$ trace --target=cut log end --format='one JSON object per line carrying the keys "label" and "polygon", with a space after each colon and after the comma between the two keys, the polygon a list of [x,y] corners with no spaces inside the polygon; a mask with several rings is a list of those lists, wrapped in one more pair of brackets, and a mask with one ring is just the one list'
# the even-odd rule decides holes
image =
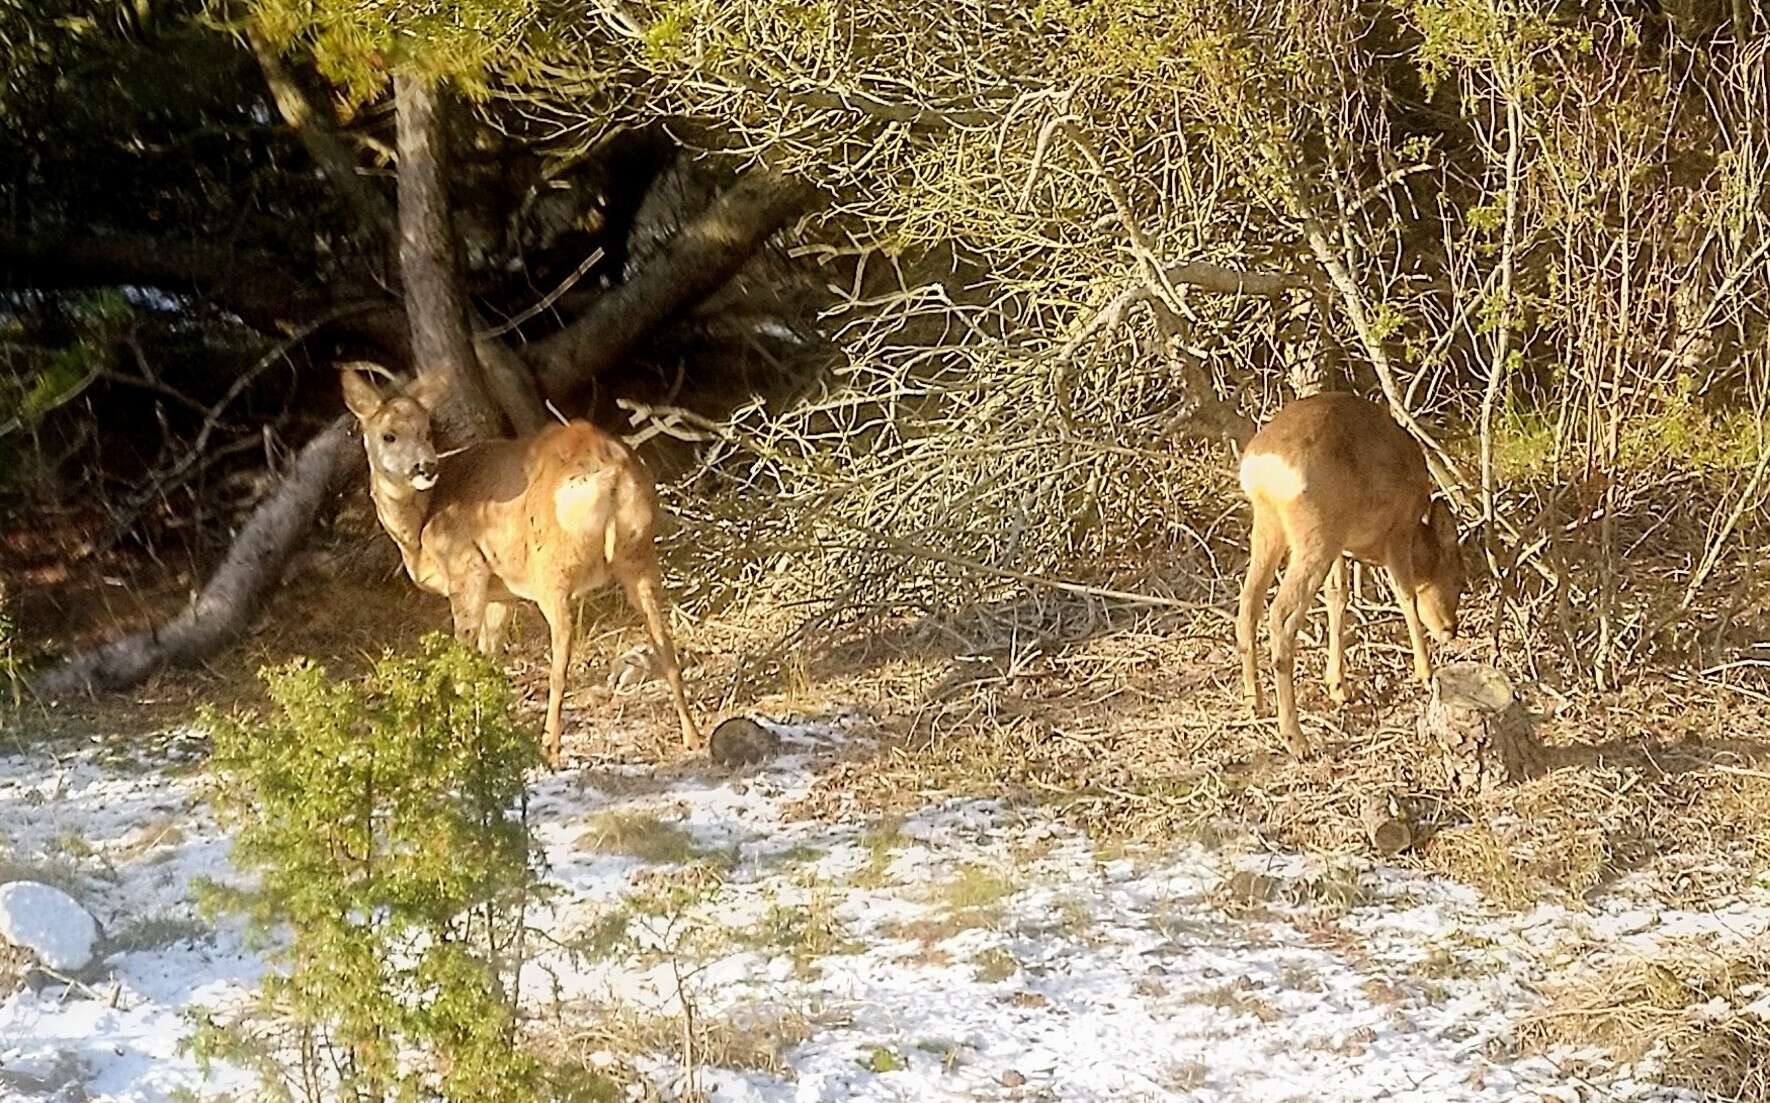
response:
{"label": "cut log end", "polygon": [[1412,825],[1387,795],[1370,800],[1363,809],[1361,820],[1367,839],[1374,851],[1381,856],[1393,856],[1409,848],[1415,840]]}
{"label": "cut log end", "polygon": [[1430,698],[1418,722],[1422,735],[1434,740],[1445,754],[1451,782],[1457,789],[1482,790],[1497,784],[1516,784],[1542,772],[1545,753],[1531,730],[1530,720],[1504,674],[1486,663],[1462,662],[1444,666],[1433,674]]}

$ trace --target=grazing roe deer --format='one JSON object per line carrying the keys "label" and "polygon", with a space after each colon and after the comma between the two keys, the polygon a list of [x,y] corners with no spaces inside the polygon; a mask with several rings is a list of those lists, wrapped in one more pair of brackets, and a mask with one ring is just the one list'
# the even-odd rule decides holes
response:
{"label": "grazing roe deer", "polygon": [[547,763],[558,768],[563,692],[574,637],[573,600],[614,580],[641,614],[671,690],[686,747],[699,747],[701,736],[687,708],[679,667],[661,600],[661,580],[654,543],[658,511],[653,480],[638,458],[621,442],[584,421],[554,424],[521,439],[488,441],[439,457],[432,442],[431,412],[445,395],[437,377],[421,375],[403,394],[386,395],[353,365],[345,365],[342,379],[347,406],[360,423],[370,464],[370,490],[380,522],[399,548],[407,573],[419,587],[448,597],[457,637],[489,655],[498,649],[512,602],[523,599],[537,604],[551,631],[551,666],[545,730]]}
{"label": "grazing roe deer", "polygon": [[1422,449],[1382,407],[1353,395],[1324,393],[1290,402],[1249,441],[1240,464],[1239,483],[1254,509],[1250,557],[1236,624],[1246,703],[1256,716],[1265,712],[1255,653],[1256,621],[1273,576],[1288,553],[1289,563],[1271,608],[1269,624],[1281,733],[1299,757],[1309,749],[1297,719],[1293,682],[1296,635],[1325,579],[1328,616],[1326,683],[1331,699],[1345,703],[1343,625],[1348,596],[1345,554],[1386,568],[1408,627],[1417,678],[1427,683],[1432,669],[1422,626],[1442,643],[1454,637],[1464,569],[1453,516],[1443,502],[1434,499]]}

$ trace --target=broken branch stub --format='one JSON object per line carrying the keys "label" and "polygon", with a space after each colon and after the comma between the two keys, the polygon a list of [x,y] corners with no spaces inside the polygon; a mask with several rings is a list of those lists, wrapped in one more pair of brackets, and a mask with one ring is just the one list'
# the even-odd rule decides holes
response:
{"label": "broken branch stub", "polygon": [[1479,792],[1500,784],[1515,784],[1543,772],[1545,754],[1531,729],[1530,720],[1504,674],[1486,663],[1460,662],[1441,667],[1433,674],[1430,698],[1418,722],[1421,734],[1434,740],[1447,757],[1447,772],[1453,787],[1460,792]]}

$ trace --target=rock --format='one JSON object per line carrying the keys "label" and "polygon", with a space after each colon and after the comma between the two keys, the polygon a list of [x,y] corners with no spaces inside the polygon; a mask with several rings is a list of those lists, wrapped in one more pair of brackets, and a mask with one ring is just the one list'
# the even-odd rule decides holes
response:
{"label": "rock", "polygon": [[0,886],[0,940],[30,952],[43,966],[61,973],[79,973],[92,963],[99,938],[98,924],[79,903],[62,891],[46,884],[28,881],[13,881]]}
{"label": "rock", "polygon": [[774,755],[779,749],[779,737],[754,721],[744,717],[732,717],[720,723],[710,735],[708,745],[709,759],[716,764],[730,766],[760,762]]}

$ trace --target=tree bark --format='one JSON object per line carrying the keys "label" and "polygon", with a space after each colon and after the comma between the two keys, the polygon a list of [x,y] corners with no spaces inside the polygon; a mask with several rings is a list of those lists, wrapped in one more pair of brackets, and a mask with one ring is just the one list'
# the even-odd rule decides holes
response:
{"label": "tree bark", "polygon": [[459,277],[455,239],[450,223],[446,186],[448,166],[445,93],[430,79],[401,71],[393,78],[397,116],[399,257],[417,370],[441,376],[448,384],[449,400],[438,413],[444,437],[454,446],[503,435],[498,410],[483,383],[467,323],[467,306]]}
{"label": "tree bark", "polygon": [[128,688],[165,666],[201,662],[245,632],[270,592],[280,580],[290,558],[305,537],[319,510],[346,478],[356,475],[366,463],[351,417],[340,418],[304,446],[282,483],[254,512],[233,543],[225,560],[192,604],[166,624],[152,626],[65,661],[35,679],[31,688],[42,697],[52,699],[83,691]]}
{"label": "tree bark", "polygon": [[1429,700],[1418,721],[1420,734],[1435,741],[1445,756],[1447,775],[1454,790],[1471,795],[1496,786],[1515,784],[1539,775],[1546,766],[1544,751],[1531,729],[1530,720],[1504,675],[1492,666],[1477,662],[1459,662],[1440,667],[1433,673]]}
{"label": "tree bark", "polygon": [[631,280],[609,291],[572,324],[535,346],[527,359],[535,366],[543,393],[561,400],[627,355],[649,332],[725,284],[768,237],[808,208],[815,194],[807,187],[764,171],[748,174],[683,229]]}

